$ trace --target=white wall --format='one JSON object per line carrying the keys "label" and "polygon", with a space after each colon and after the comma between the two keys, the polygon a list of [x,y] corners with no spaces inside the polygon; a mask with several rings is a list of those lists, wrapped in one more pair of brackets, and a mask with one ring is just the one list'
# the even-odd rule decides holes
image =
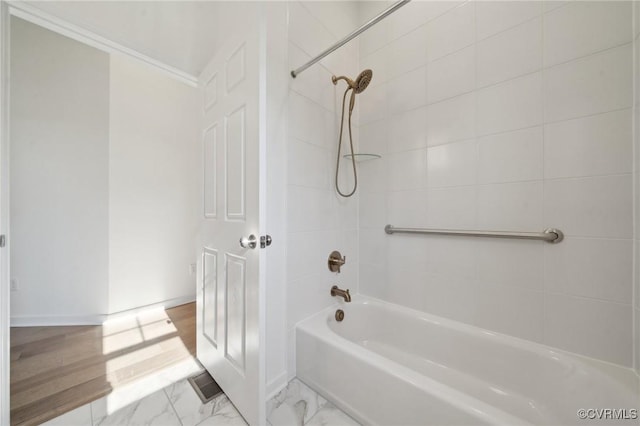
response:
{"label": "white wall", "polygon": [[[271,8],[268,45],[269,51],[268,84],[270,123],[276,136],[286,132],[286,145],[278,147],[270,138],[270,197],[285,189],[283,197],[270,198],[271,217],[276,217],[279,210],[285,212],[277,226],[284,241],[274,241],[273,253],[281,254],[285,260],[281,287],[275,281],[268,292],[268,338],[267,393],[273,392],[295,375],[295,323],[336,302],[329,294],[332,284],[357,291],[358,258],[357,241],[357,196],[344,200],[336,195],[333,184],[341,97],[346,86],[334,87],[331,82],[332,74],[354,77],[359,73],[357,42],[349,44],[293,79],[289,75],[290,70],[296,68],[358,26],[356,4],[347,2],[287,2],[287,10]],[[331,273],[326,267],[328,255],[335,248],[347,256],[347,263],[339,275]],[[343,161],[343,188],[350,184],[346,174],[349,170]],[[286,22],[288,12],[288,37],[282,24]],[[353,126],[357,142],[357,117]]]}
{"label": "white wall", "polygon": [[97,322],[105,315],[152,304],[184,302],[195,299],[195,275],[190,272],[190,264],[195,263],[192,248],[197,222],[199,135],[198,91],[134,60],[107,54],[39,27],[14,18],[12,48],[11,231],[12,276],[18,279],[19,291],[12,293],[11,312],[13,324],[55,324]]}
{"label": "white wall", "polygon": [[108,305],[108,246],[109,78],[109,56],[102,52],[16,18],[12,18],[11,23],[11,178],[11,277],[18,281],[19,291],[10,293],[12,317],[69,316],[78,317],[106,313]]}
{"label": "white wall", "polygon": [[197,201],[197,184],[200,153],[199,113],[200,99],[198,91],[122,56],[110,56],[110,75],[109,226],[109,313],[179,298],[187,300],[195,296],[195,275],[190,272],[189,265],[196,262],[192,250],[198,220]]}
{"label": "white wall", "polygon": [[[8,7],[6,3],[0,3],[0,169],[3,169],[0,173],[0,234],[8,235],[9,229],[9,194],[8,148],[9,134],[8,105],[9,43],[9,20]],[[0,377],[8,378],[10,374],[10,325],[9,270],[9,240],[4,248],[0,249]],[[10,381],[5,379],[0,382],[0,424],[10,424]]]}
{"label": "white wall", "polygon": [[[633,260],[632,177],[632,35],[630,2],[412,2],[360,38],[360,66],[373,69],[374,77],[360,105],[360,149],[383,154],[383,159],[362,164],[360,200],[360,289],[362,293],[497,331],[627,366],[632,366],[632,264]],[[551,226],[565,231],[566,240],[557,245],[536,242],[397,235],[388,236],[381,232],[386,222],[398,226],[539,231]],[[362,14],[368,17],[385,4],[364,4]]]}
{"label": "white wall", "polygon": [[25,0],[27,7],[34,7],[64,21],[74,24],[110,41],[121,44],[166,66],[175,67],[174,71],[185,73],[196,79],[216,50],[220,27],[225,25],[221,20],[229,18],[226,6],[222,6],[222,1],[104,1],[77,2],[49,0],[43,1],[35,1]]}

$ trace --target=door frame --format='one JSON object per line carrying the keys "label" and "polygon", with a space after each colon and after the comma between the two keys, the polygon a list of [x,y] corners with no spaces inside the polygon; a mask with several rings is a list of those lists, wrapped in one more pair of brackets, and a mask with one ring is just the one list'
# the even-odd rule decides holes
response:
{"label": "door frame", "polygon": [[[258,75],[259,80],[258,85],[258,139],[258,197],[259,223],[261,235],[266,235],[270,232],[267,219],[267,173],[268,163],[267,146],[268,142],[267,133],[267,62],[268,58],[267,51],[267,6],[262,2],[258,7],[258,64],[259,68]],[[266,424],[266,359],[267,355],[266,346],[266,327],[267,317],[266,312],[267,306],[266,299],[267,273],[267,254],[265,250],[260,250],[258,258],[259,302],[258,323],[259,333],[259,364],[258,373],[259,417],[261,424]]]}
{"label": "door frame", "polygon": [[[9,99],[8,85],[9,77],[9,12],[7,2],[3,0],[0,3],[0,234],[8,235],[9,223],[9,145],[8,141],[9,129],[8,111]],[[10,424],[10,388],[9,384],[10,366],[10,329],[9,252],[9,243],[7,238],[6,246],[0,249],[0,364],[0,377],[2,377],[0,388],[0,424]]]}

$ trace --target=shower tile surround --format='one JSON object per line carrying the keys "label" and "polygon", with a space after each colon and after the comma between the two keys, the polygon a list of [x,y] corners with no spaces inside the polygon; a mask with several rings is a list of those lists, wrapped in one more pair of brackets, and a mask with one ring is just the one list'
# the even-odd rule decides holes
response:
{"label": "shower tile surround", "polygon": [[[633,102],[631,2],[469,2],[412,2],[360,37],[360,68],[373,68],[374,76],[370,87],[360,97],[360,149],[383,155],[381,160],[360,163],[359,224],[360,276],[359,293],[629,367],[633,366],[634,306],[638,324],[638,281],[633,302],[633,196],[634,178],[632,120]],[[381,230],[387,222],[397,226],[539,231],[549,226],[565,231],[566,241],[557,245],[536,242],[426,236],[385,235]],[[381,4],[363,4],[361,21],[385,7]]]}
{"label": "shower tile surround", "polygon": [[[634,274],[634,250],[640,250],[637,204],[640,200],[640,139],[633,129],[640,127],[640,116],[634,109],[640,96],[633,96],[633,78],[640,89],[639,72],[633,68],[634,49],[639,58],[640,9],[630,2],[449,2],[414,1],[290,81],[287,102],[287,223],[286,276],[287,382],[295,376],[294,324],[337,302],[328,295],[332,284],[366,295],[628,367],[640,367],[640,278]],[[288,2],[288,69],[294,69],[392,2],[335,3],[331,2]],[[347,201],[336,196],[333,185],[342,85],[335,88],[327,83],[333,73],[354,77],[365,67],[373,70],[372,84],[358,96],[353,120],[357,151],[383,155],[381,159],[358,163],[358,193]],[[397,226],[538,231],[550,226],[564,230],[566,240],[556,246],[541,242],[425,236],[385,235],[382,229],[388,222]],[[336,276],[326,269],[326,257],[335,248],[348,256],[342,273]],[[349,176],[343,160],[342,180]]]}
{"label": "shower tile surround", "polygon": [[[294,328],[297,322],[331,305],[336,301],[329,293],[331,286],[336,284],[356,294],[358,281],[358,192],[351,198],[340,198],[333,187],[337,149],[337,140],[342,98],[346,85],[342,81],[335,87],[331,82],[331,75],[345,75],[353,79],[359,72],[357,43],[350,43],[288,82],[289,86],[287,104],[288,115],[286,187],[287,234],[286,251],[286,289],[287,369],[286,382],[283,376],[278,376],[282,382],[272,388],[279,388],[295,376]],[[288,2],[288,70],[294,69],[359,25],[357,3],[313,2]],[[330,272],[327,267],[327,258],[334,249],[346,255],[347,261],[340,274]],[[341,157],[340,185],[344,192],[353,185],[350,162]],[[348,132],[344,129],[342,155],[349,152]],[[353,121],[354,143],[358,141],[357,111],[354,111]],[[363,102],[359,94],[356,106]]]}

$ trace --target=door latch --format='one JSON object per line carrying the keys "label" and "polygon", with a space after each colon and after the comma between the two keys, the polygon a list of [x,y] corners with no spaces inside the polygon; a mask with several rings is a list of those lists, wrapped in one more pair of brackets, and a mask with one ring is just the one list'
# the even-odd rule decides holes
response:
{"label": "door latch", "polygon": [[260,236],[260,247],[263,248],[270,246],[272,242],[272,238],[270,235]]}

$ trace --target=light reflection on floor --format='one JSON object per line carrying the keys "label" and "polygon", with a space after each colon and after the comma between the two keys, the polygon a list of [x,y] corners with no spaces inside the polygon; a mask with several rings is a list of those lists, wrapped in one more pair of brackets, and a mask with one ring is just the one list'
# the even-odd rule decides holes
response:
{"label": "light reflection on floor", "polygon": [[[163,307],[156,307],[133,314],[109,320],[103,324],[103,355],[110,355],[104,367],[114,390],[101,401],[105,413],[110,414],[153,393],[202,370],[202,366],[191,354],[178,335],[175,326]],[[127,374],[137,374],[132,371],[128,372],[125,367],[161,354],[168,350],[173,351],[182,361],[168,365],[130,383],[119,385],[128,380]]]}

